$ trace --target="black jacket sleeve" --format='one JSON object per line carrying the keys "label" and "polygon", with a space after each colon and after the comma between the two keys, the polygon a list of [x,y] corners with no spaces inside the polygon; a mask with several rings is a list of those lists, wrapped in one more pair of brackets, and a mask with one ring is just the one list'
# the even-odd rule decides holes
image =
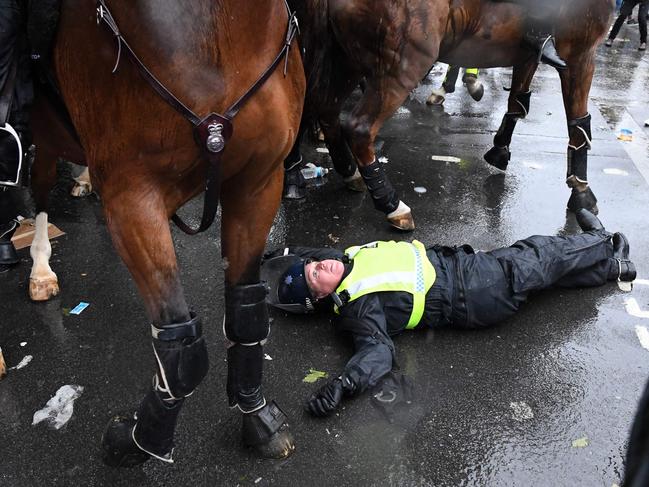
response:
{"label": "black jacket sleeve", "polygon": [[341,311],[341,316],[335,325],[339,330],[350,332],[353,338],[355,353],[348,362],[342,375],[344,383],[351,382],[351,388],[346,388],[346,394],[357,394],[375,385],[385,375],[391,371],[393,364],[394,345],[387,332],[387,324],[379,297],[375,294],[370,294],[346,305]]}

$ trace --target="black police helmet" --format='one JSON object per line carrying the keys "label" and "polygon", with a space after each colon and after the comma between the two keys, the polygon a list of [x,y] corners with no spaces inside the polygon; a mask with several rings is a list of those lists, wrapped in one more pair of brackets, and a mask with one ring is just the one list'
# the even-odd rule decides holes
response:
{"label": "black police helmet", "polygon": [[298,305],[303,307],[306,312],[314,311],[313,304],[314,300],[313,296],[308,286],[305,275],[305,261],[293,263],[280,278],[278,285],[278,298],[280,303],[286,305]]}

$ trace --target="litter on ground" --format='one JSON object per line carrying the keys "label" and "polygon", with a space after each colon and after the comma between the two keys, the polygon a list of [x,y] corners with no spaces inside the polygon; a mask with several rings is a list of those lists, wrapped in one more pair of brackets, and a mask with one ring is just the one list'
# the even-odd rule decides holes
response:
{"label": "litter on ground", "polygon": [[69,314],[74,315],[80,315],[89,305],[90,304],[85,302],[81,302],[71,310],[70,309]]}
{"label": "litter on ground", "polygon": [[430,158],[434,161],[444,162],[459,163],[461,162],[461,159],[453,156],[446,156],[434,155]]}
{"label": "litter on ground", "polygon": [[45,407],[39,410],[34,413],[32,426],[44,421],[50,426],[58,430],[68,422],[72,416],[73,412],[73,406],[74,402],[82,393],[84,389],[82,386],[74,385],[64,385],[58,389],[55,395],[47,403]]}
{"label": "litter on ground", "polygon": [[303,382],[309,383],[313,383],[322,378],[327,378],[329,373],[320,371],[313,369],[309,369],[309,373],[304,377]]}
{"label": "litter on ground", "polygon": [[32,355],[27,355],[15,366],[10,368],[9,370],[18,370],[24,367],[32,361],[33,357]]}

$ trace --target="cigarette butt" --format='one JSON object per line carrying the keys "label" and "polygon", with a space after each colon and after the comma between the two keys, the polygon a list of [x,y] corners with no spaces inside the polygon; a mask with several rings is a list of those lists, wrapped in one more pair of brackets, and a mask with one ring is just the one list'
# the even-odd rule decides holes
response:
{"label": "cigarette butt", "polygon": [[1,347],[0,350],[0,379],[2,379],[6,374],[6,364],[3,355]]}

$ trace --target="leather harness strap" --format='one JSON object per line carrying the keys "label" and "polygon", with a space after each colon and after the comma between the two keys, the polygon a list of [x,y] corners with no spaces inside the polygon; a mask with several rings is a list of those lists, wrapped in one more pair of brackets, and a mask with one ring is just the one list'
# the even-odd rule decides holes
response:
{"label": "leather harness strap", "polygon": [[289,16],[287,30],[284,43],[278,55],[271,64],[239,99],[222,115],[213,112],[203,118],[198,116],[167,89],[150,71],[139,58],[123,36],[106,4],[106,0],[97,0],[97,24],[104,23],[111,31],[117,40],[118,52],[113,72],[115,73],[119,64],[123,47],[147,83],[169,104],[193,125],[196,140],[204,157],[208,162],[203,212],[200,224],[197,228],[191,228],[175,213],[171,219],[183,232],[192,235],[205,231],[213,223],[218,207],[221,179],[221,157],[227,142],[231,138],[233,131],[232,120],[243,106],[268,79],[274,72],[284,57],[285,61],[284,73],[286,77],[288,58],[291,44],[298,30],[296,13],[290,11],[288,3],[284,0]]}

